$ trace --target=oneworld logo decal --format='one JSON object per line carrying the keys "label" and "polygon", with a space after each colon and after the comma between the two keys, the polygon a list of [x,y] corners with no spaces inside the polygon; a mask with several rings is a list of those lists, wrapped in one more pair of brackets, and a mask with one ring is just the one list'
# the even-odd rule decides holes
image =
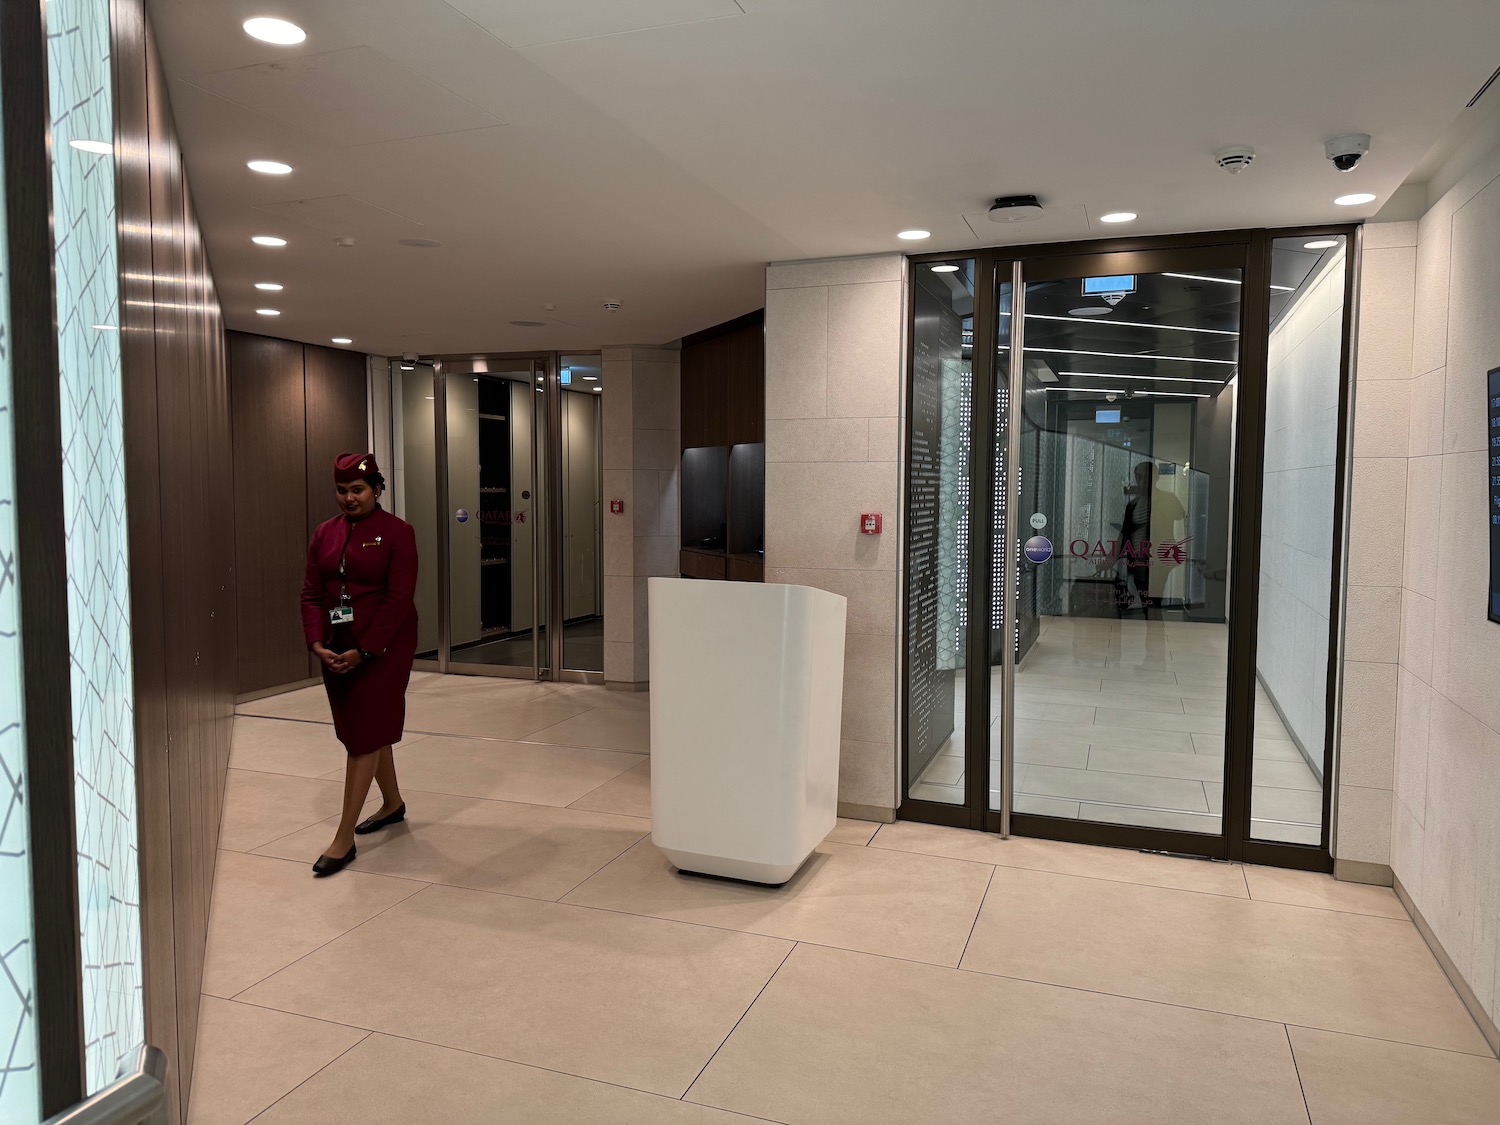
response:
{"label": "oneworld logo decal", "polygon": [[1172,565],[1182,565],[1187,561],[1185,548],[1192,536],[1180,540],[1156,543],[1146,540],[1135,542],[1127,540],[1100,540],[1074,539],[1069,546],[1070,555],[1077,558],[1106,562],[1124,561],[1138,565],[1149,565],[1154,561]]}

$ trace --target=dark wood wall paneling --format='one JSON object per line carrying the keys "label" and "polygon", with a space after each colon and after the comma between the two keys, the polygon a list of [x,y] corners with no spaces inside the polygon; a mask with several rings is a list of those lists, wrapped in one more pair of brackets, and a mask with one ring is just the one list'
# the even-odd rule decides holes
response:
{"label": "dark wood wall paneling", "polygon": [[331,476],[332,461],[339,453],[364,451],[368,440],[368,390],[364,355],[240,332],[228,333],[231,410],[237,496],[234,511],[238,593],[239,655],[236,690],[242,696],[299,683],[317,674],[303,640],[298,601],[307,545],[315,526],[337,513]]}
{"label": "dark wood wall paneling", "polygon": [[[764,458],[765,424],[764,311],[760,310],[682,339],[680,388],[682,467],[681,481],[683,548],[679,562],[685,576],[727,578],[732,581],[763,581],[764,562],[757,550],[764,532]],[[722,525],[726,542],[706,553],[726,557],[710,559],[690,548],[719,533]],[[723,456],[723,447],[735,447],[734,456]]]}
{"label": "dark wood wall paneling", "polygon": [[182,165],[165,81],[141,0],[115,0],[113,14],[119,178],[122,361],[131,560],[147,1039],[169,1054],[173,1120],[182,1120],[190,1089],[205,946],[232,725],[236,638],[229,402],[222,327],[215,290]]}
{"label": "dark wood wall paneling", "polygon": [[764,311],[758,311],[683,339],[681,359],[681,443],[683,448],[760,443],[764,441]]}

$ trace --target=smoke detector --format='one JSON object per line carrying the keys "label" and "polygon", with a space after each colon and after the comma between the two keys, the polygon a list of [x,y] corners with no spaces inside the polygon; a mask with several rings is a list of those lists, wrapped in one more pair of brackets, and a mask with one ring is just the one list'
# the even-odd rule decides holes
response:
{"label": "smoke detector", "polygon": [[604,310],[608,312],[616,312],[620,310],[622,303],[619,299],[604,299],[602,303]]}
{"label": "smoke detector", "polygon": [[988,213],[989,220],[999,223],[1011,223],[1037,220],[1043,216],[1044,211],[1035,195],[1016,195],[996,198]]}
{"label": "smoke detector", "polygon": [[1236,175],[1243,171],[1255,158],[1255,151],[1252,147],[1245,145],[1233,145],[1224,148],[1215,153],[1214,158],[1217,165],[1232,175]]}

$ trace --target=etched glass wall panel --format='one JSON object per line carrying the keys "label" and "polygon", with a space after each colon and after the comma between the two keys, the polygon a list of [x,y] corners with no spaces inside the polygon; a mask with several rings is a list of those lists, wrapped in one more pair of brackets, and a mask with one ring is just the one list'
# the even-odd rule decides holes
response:
{"label": "etched glass wall panel", "polygon": [[52,177],[71,664],[87,1084],[91,1093],[113,1080],[120,1058],[143,1040],[132,659],[121,389],[109,0],[54,0],[46,7],[53,162]]}

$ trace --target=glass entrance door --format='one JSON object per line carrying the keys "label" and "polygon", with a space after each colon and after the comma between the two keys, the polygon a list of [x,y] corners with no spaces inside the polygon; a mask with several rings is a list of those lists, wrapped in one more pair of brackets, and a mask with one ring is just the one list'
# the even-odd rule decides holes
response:
{"label": "glass entrance door", "polygon": [[417,600],[421,621],[417,666],[425,670],[527,678],[601,682],[603,669],[602,462],[603,372],[599,354],[538,355],[392,361],[392,508],[415,527],[421,560]]}
{"label": "glass entrance door", "polygon": [[1338,588],[1348,408],[1347,232],[1309,232],[1140,241],[1141,248],[1098,253],[1063,247],[913,260],[908,452],[903,817],[1018,834],[1326,869],[1337,702]]}
{"label": "glass entrance door", "polygon": [[[1018,304],[1025,344],[1008,362],[1008,384],[1017,389],[1009,426],[997,486],[1007,493],[1015,527],[995,529],[1014,552],[1007,599],[1013,650],[996,654],[1003,690],[991,692],[995,720],[992,753],[1013,764],[1009,806],[1018,817],[1046,818],[1032,830],[1103,841],[1118,834],[1085,826],[1121,826],[1193,835],[1194,841],[1145,836],[1174,850],[1219,850],[1223,819],[1229,669],[1231,522],[1236,400],[1241,359],[1243,251],[1232,247],[1183,255],[1122,254],[1027,263]],[[996,786],[989,807],[1000,812],[1005,794]]]}

